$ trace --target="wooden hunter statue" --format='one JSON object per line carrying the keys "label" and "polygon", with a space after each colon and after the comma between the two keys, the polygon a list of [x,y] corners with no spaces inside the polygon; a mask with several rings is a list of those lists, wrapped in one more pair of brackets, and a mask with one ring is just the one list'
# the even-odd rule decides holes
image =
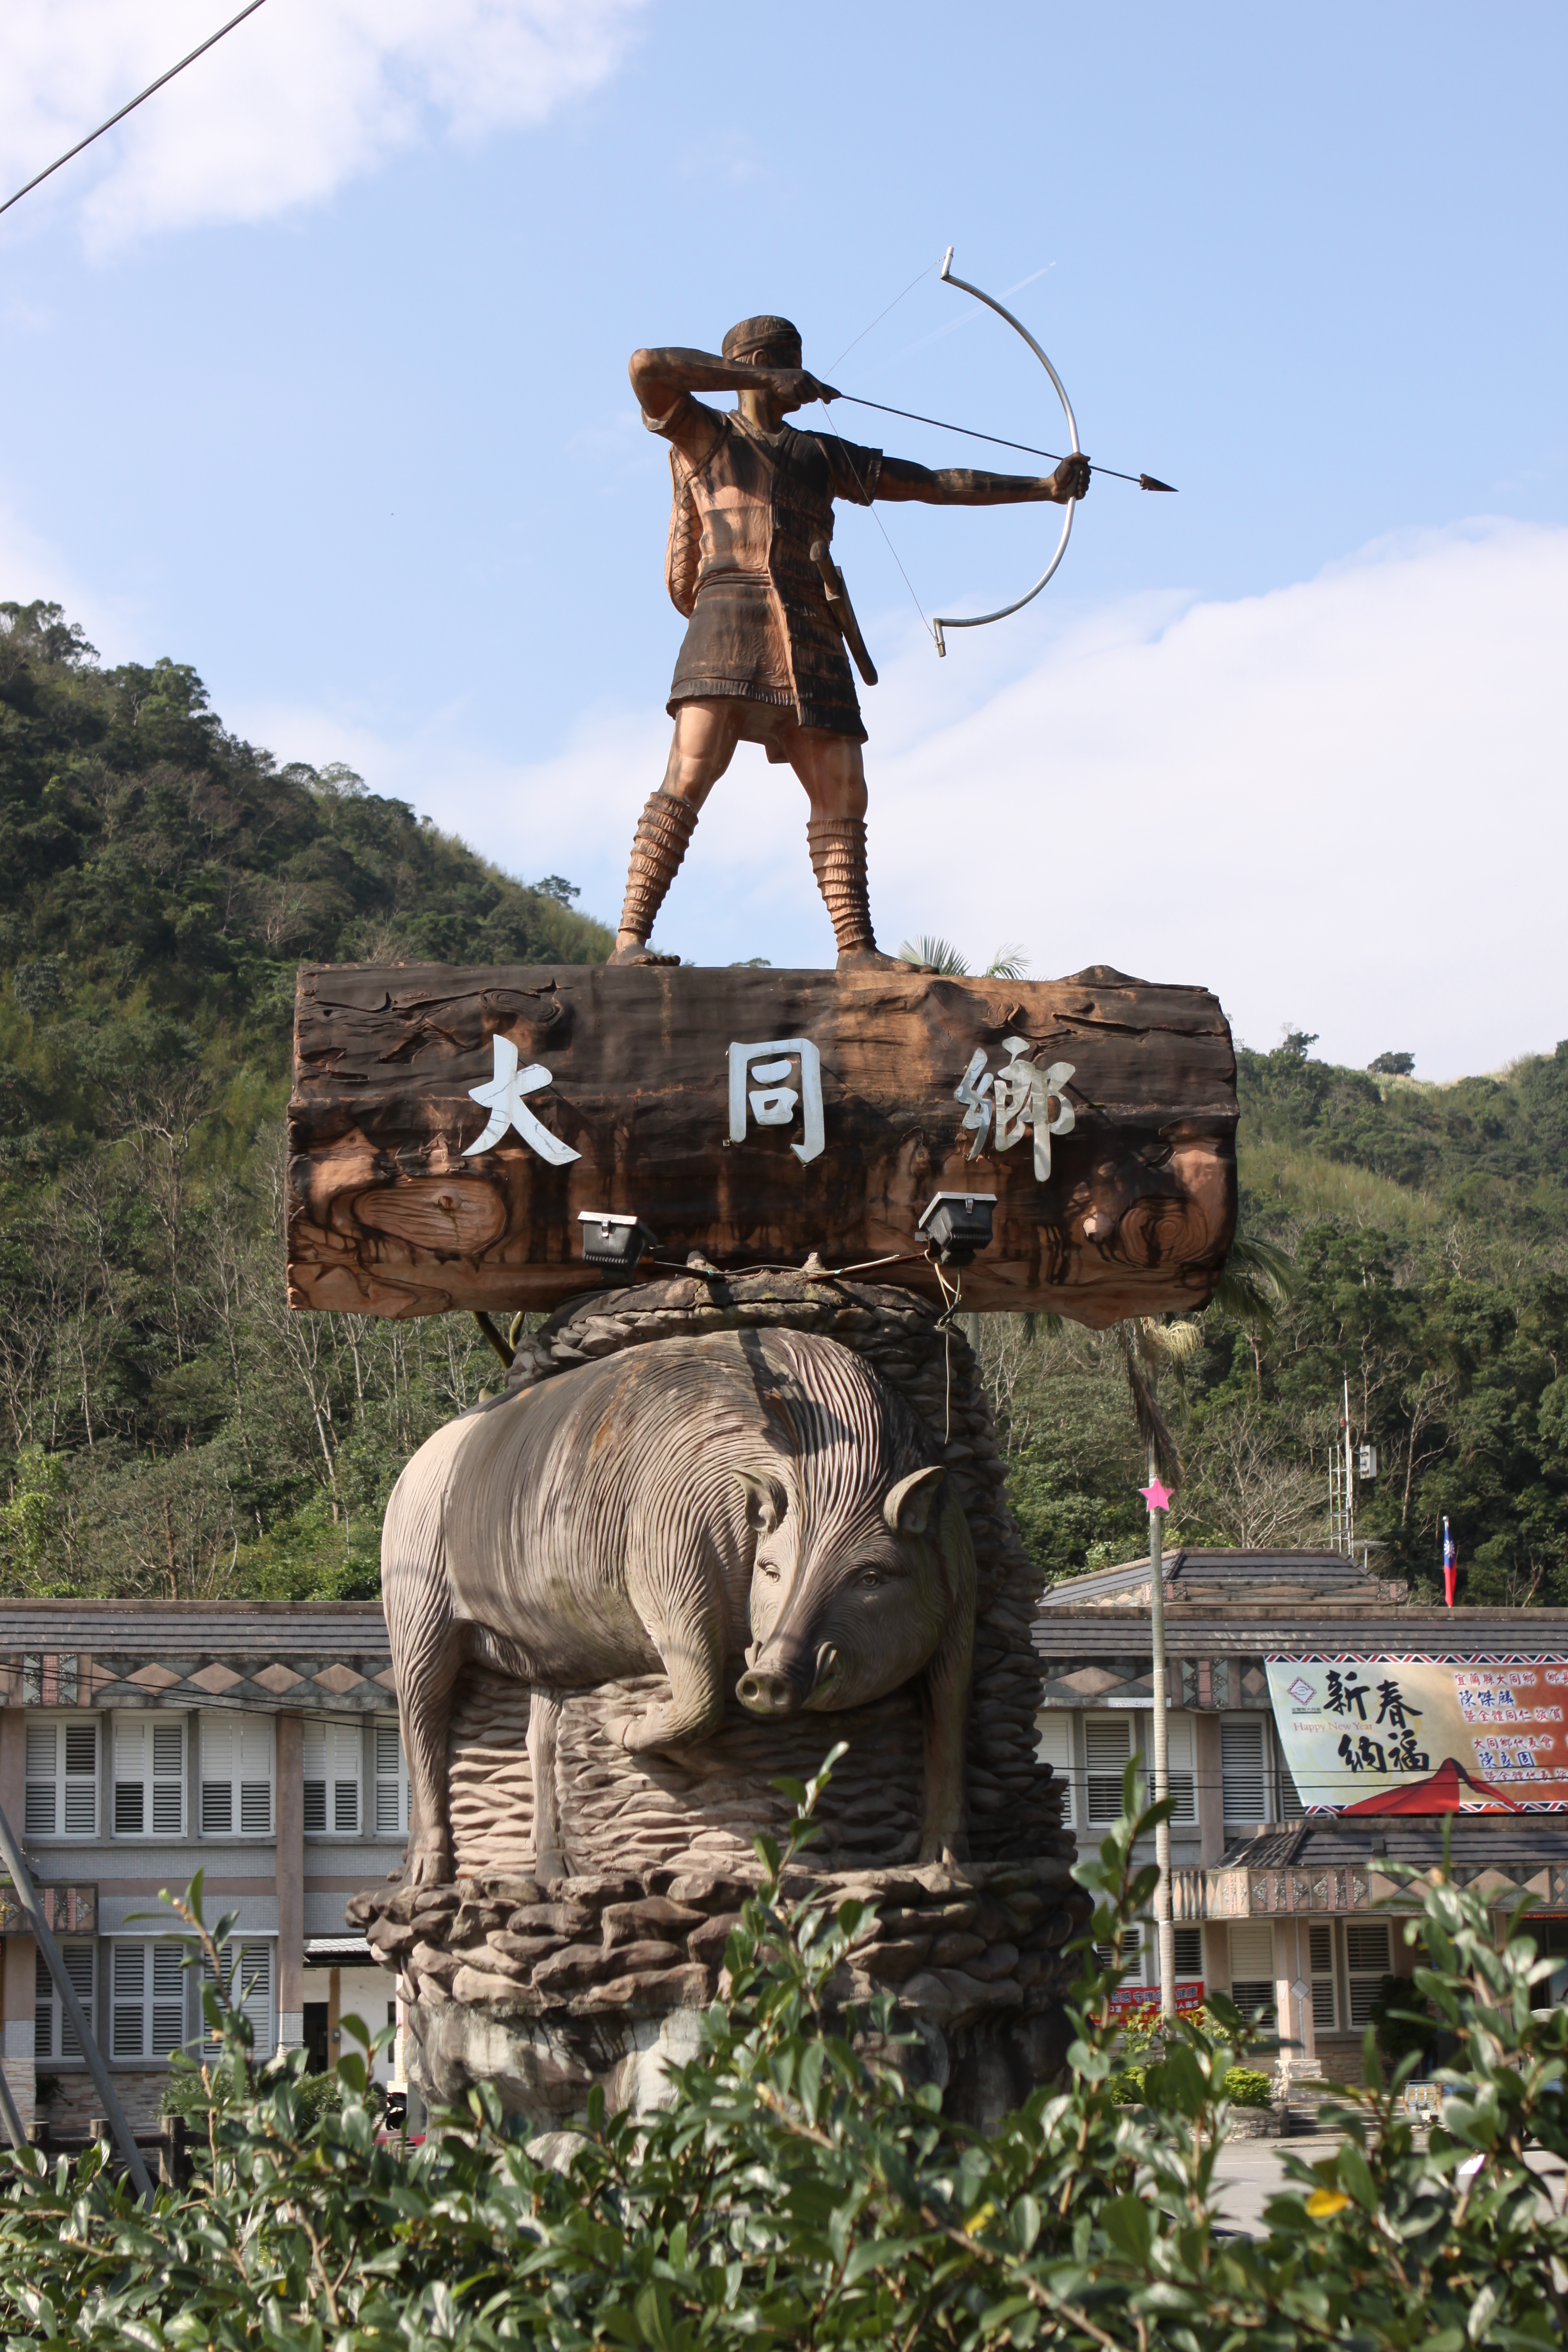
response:
{"label": "wooden hunter statue", "polygon": [[[669,441],[674,498],[666,572],[671,598],[689,621],[668,701],[675,730],[663,786],[650,796],[637,827],[614,963],[675,963],[647,946],[654,921],[691,837],[700,808],[742,740],[762,742],[771,761],[791,764],[809,796],[807,840],[814,872],[834,926],[839,971],[892,966],[876,947],[868,898],[862,722],[845,645],[847,637],[874,683],[829,554],[836,498],[864,505],[878,498],[962,506],[1083,499],[1089,486],[1089,461],[1075,454],[1046,478],[925,467],[842,440],[832,428],[804,433],[784,423],[789,412],[837,395],[803,368],[800,333],[786,319],[763,315],[739,322],[724,338],[721,356],[687,349],[639,350],[629,367],[647,427]],[[733,391],[740,405],[721,413],[693,395]]]}

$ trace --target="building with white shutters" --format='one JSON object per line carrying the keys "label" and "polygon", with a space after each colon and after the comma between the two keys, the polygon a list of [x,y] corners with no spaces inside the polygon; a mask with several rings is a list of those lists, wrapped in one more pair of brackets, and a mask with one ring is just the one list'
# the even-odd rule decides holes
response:
{"label": "building with white shutters", "polygon": [[[1179,2000],[1194,2005],[1205,1990],[1226,1991],[1245,2011],[1263,2007],[1295,2048],[1286,2053],[1290,2073],[1333,2079],[1359,2077],[1362,2038],[1384,1976],[1408,1974],[1416,1960],[1382,1902],[1397,1893],[1387,1862],[1430,1867],[1442,1858],[1445,1818],[1409,1808],[1366,1816],[1310,1811],[1292,1776],[1274,1714],[1266,1662],[1271,1658],[1453,1660],[1495,1663],[1502,1676],[1528,1657],[1541,1682],[1567,1684],[1568,1640],[1568,1611],[1411,1608],[1405,1591],[1338,1553],[1242,1552],[1174,1549],[1164,1559],[1173,1906]],[[1044,1598],[1031,1634],[1043,1675],[1038,1750],[1067,1781],[1067,1818],[1085,1849],[1121,1811],[1122,1769],[1135,1759],[1152,1781],[1152,1664],[1149,1627],[1149,1564],[1146,1559],[1058,1583]],[[1447,1814],[1455,1875],[1484,1885],[1500,1912],[1529,1892],[1540,1947],[1568,1965],[1568,1811],[1466,1811]],[[1123,1998],[1129,2006],[1158,2000],[1157,1956],[1145,1937]],[[1568,1966],[1552,1979],[1561,1999]]]}
{"label": "building with white shutters", "polygon": [[[181,1966],[191,1948],[159,1892],[180,1894],[201,1870],[207,1921],[233,1914],[232,1946],[259,2052],[305,2042],[322,2067],[342,2052],[340,2018],[353,2012],[374,2029],[395,2021],[394,1983],[343,1921],[349,1895],[401,1870],[409,1810],[387,1636],[379,1605],[39,1601],[0,1604],[0,1803],[23,1844],[80,2002],[138,2127],[151,2124],[162,2098],[171,2052],[198,2047],[203,2031],[198,1971]],[[24,2116],[71,2129],[97,2107],[80,2051],[33,1937],[0,1885],[5,2070]],[[395,2055],[377,2068],[384,2080],[400,2080]]]}

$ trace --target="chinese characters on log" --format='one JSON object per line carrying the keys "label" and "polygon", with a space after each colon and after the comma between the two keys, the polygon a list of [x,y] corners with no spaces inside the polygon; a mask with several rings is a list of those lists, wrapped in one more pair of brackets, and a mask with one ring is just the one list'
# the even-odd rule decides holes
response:
{"label": "chinese characters on log", "polygon": [[[1047,1183],[1052,1171],[1051,1138],[1072,1132],[1077,1116],[1064,1091],[1075,1076],[1074,1066],[1061,1062],[1044,1065],[1032,1057],[1029,1040],[1013,1035],[1003,1042],[1006,1059],[998,1070],[988,1070],[986,1046],[976,1046],[952,1097],[965,1108],[958,1139],[973,1135],[967,1156],[972,1162],[989,1143],[1001,1155],[1031,1133],[1036,1181]],[[728,1052],[728,1131],[731,1143],[744,1143],[751,1128],[799,1128],[788,1148],[804,1167],[826,1150],[826,1131],[819,1048],[807,1037],[731,1043]],[[550,1129],[523,1098],[551,1087],[553,1074],[540,1063],[520,1068],[519,1048],[499,1033],[492,1037],[494,1066],[491,1080],[469,1090],[470,1097],[490,1114],[479,1136],[463,1147],[465,1158],[489,1152],[511,1131],[552,1166],[564,1166],[581,1156]]]}

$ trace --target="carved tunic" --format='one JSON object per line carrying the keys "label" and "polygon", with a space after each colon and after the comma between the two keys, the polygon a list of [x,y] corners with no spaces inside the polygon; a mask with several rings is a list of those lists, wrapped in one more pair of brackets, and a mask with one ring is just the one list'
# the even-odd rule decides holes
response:
{"label": "carved tunic", "polygon": [[[644,423],[670,443],[674,496],[667,578],[672,598],[690,622],[678,659],[668,708],[672,715],[685,699],[732,697],[785,712],[800,724],[866,740],[843,639],[809,554],[813,541],[832,540],[834,499],[869,504],[880,472],[882,452],[785,425],[774,436],[764,435],[736,412],[718,413],[684,394],[666,415]],[[760,721],[743,731],[766,742],[768,729]],[[770,740],[770,760],[785,755]]]}

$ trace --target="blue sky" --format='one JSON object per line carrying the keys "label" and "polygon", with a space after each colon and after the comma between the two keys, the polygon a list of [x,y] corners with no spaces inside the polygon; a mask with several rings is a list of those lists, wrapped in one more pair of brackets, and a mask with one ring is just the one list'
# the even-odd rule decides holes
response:
{"label": "blue sky", "polygon": [[[218,49],[0,223],[7,429],[0,442],[0,594],[59,596],[110,658],[170,655],[197,667],[228,722],[286,758],[345,759],[524,876],[562,870],[613,916],[632,819],[662,769],[665,690],[682,626],[662,591],[666,456],[637,422],[625,361],[640,341],[716,342],[735,316],[783,309],[841,387],[1057,448],[1060,411],[1018,340],[935,276],[940,255],[1016,307],[1061,369],[1091,455],[1178,483],[1173,500],[1098,480],[1058,579],[1024,615],[956,638],[940,666],[875,519],[846,514],[837,546],[885,680],[867,697],[874,900],[883,938],[945,930],[976,955],[1017,941],[1041,976],[1094,961],[1215,986],[1249,1043],[1304,1024],[1346,1060],[1405,1046],[1430,1077],[1493,1066],[1565,1033],[1551,845],[1561,831],[1568,521],[1563,241],[1568,21],[1559,6],[821,6],[764,12],[696,0],[273,0]],[[744,751],[705,815],[659,937],[698,961],[827,961],[831,944],[805,867],[799,787]],[[216,0],[12,0],[0,145],[8,190],[223,18]],[[1049,515],[882,510],[925,614],[1005,602],[1041,567]],[[840,430],[931,462],[986,462],[977,445],[845,408]]]}

